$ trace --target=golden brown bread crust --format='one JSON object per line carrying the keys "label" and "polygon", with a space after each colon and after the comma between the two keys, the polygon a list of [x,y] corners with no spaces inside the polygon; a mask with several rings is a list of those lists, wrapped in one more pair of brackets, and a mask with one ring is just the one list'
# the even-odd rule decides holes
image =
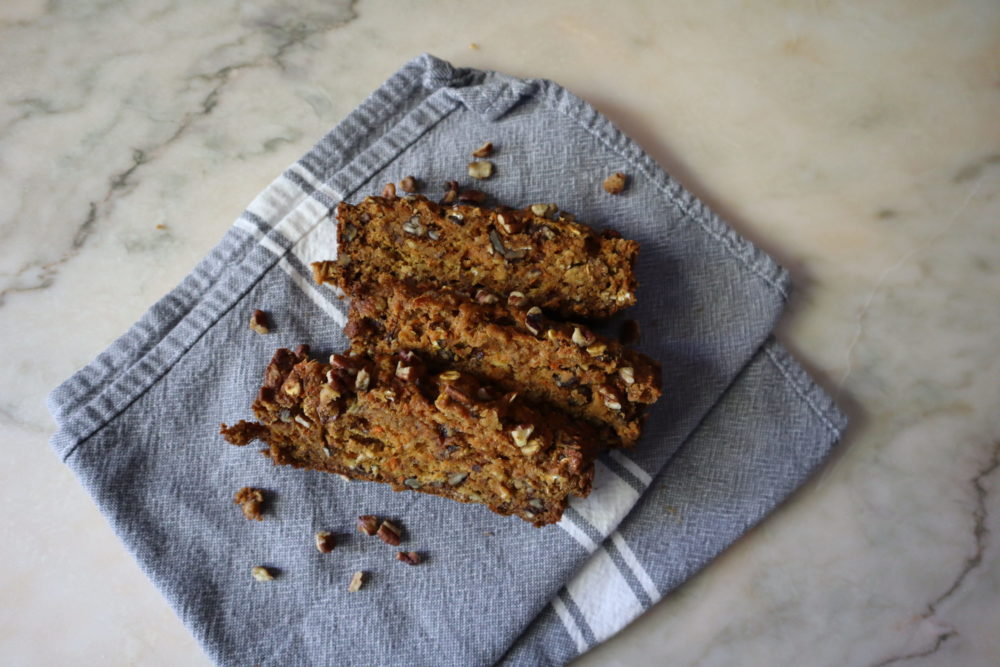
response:
{"label": "golden brown bread crust", "polygon": [[614,341],[594,334],[583,325],[556,322],[525,307],[512,305],[481,289],[476,297],[429,284],[409,285],[385,274],[370,284],[349,283],[348,272],[335,266],[328,276],[351,297],[347,330],[355,353],[393,354],[405,350],[419,351],[429,363],[458,369],[489,380],[507,391],[519,391],[531,401],[548,403],[597,426],[609,446],[632,446],[641,434],[645,405],[655,402],[661,395],[659,366],[655,361]]}
{"label": "golden brown bread crust", "polygon": [[633,269],[639,244],[609,232],[599,235],[588,226],[566,220],[555,220],[532,213],[531,208],[520,210],[500,208],[494,210],[468,205],[441,206],[415,194],[402,198],[369,197],[356,206],[342,202],[337,206],[339,259],[312,264],[316,282],[329,282],[333,268],[339,265],[349,273],[349,283],[373,282],[379,274],[389,274],[403,280],[426,281],[466,290],[482,287],[505,296],[514,291],[523,293],[528,303],[569,318],[604,319],[635,303],[636,280]]}
{"label": "golden brown bread crust", "polygon": [[482,503],[499,514],[516,515],[539,526],[559,521],[570,495],[587,496],[593,480],[593,460],[603,448],[593,427],[574,422],[552,408],[532,405],[516,394],[505,393],[457,370],[431,374],[415,354],[348,357],[334,355],[328,365],[282,348],[275,353],[253,407],[258,422],[242,421],[231,427],[222,425],[221,432],[229,442],[242,446],[256,439],[269,444],[266,453],[274,462],[342,474],[352,478],[388,483],[396,490],[412,490],[444,496],[458,501]]}

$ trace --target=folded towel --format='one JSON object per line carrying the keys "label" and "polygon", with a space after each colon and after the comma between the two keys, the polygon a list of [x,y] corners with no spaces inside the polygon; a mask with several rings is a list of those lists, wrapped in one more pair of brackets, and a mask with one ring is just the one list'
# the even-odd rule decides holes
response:
{"label": "folded towel", "polygon": [[[607,638],[718,554],[797,487],[837,441],[846,421],[833,404],[770,336],[787,295],[788,275],[761,251],[734,233],[593,108],[552,82],[459,68],[425,55],[407,64],[256,198],[207,257],[120,339],[51,394],[48,404],[60,426],[52,445],[82,481],[125,544],[213,659],[222,664],[561,664]],[[474,506],[274,465],[248,448],[231,447],[217,433],[218,424],[244,418],[273,349],[307,343],[320,355],[344,349],[345,303],[310,279],[309,262],[335,256],[336,234],[330,211],[341,200],[355,201],[411,174],[437,199],[446,181],[464,179],[470,152],[487,140],[495,144],[496,175],[477,185],[501,203],[514,206],[553,201],[598,228],[611,227],[640,242],[638,305],[625,314],[642,324],[641,350],[663,363],[664,396],[652,411],[637,448],[601,457],[590,497],[573,500],[561,523],[542,529]],[[424,553],[426,562],[412,568],[395,560],[395,550],[353,530],[360,513],[391,517],[404,527],[404,548]],[[264,522],[247,522],[231,499],[243,485],[269,490],[273,499]],[[618,197],[605,193],[600,184],[614,170],[628,174],[628,189]],[[341,538],[333,554],[320,554],[312,543],[316,530],[329,530]],[[270,311],[275,330],[263,336],[247,328],[251,312]],[[276,580],[257,583],[249,573],[258,564],[274,569]],[[363,589],[350,593],[347,584],[356,570],[370,573]]]}

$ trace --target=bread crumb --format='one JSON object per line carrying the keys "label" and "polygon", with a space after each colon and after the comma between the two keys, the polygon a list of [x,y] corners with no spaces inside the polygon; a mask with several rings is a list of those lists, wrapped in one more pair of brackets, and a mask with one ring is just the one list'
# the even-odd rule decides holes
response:
{"label": "bread crumb", "polygon": [[263,514],[263,508],[265,500],[264,493],[261,489],[250,487],[243,487],[234,496],[233,502],[241,506],[241,510],[247,519],[261,521]]}
{"label": "bread crumb", "polygon": [[608,194],[617,195],[623,192],[626,186],[627,180],[627,176],[621,172],[615,172],[608,176],[603,183],[603,187]]}

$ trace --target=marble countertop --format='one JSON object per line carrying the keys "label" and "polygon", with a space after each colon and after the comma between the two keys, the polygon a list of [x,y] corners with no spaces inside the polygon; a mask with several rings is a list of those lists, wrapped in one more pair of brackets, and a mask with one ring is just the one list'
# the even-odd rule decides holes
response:
{"label": "marble countertop", "polygon": [[579,665],[985,665],[1000,662],[1000,213],[1000,6],[996,2],[768,3],[467,2],[434,0],[421,6],[378,1],[203,3],[163,0],[62,3],[22,0],[0,4],[0,337],[0,438],[5,456],[0,478],[0,664],[196,665],[209,662],[124,549],[47,442],[55,427],[43,404],[46,393],[97,354],[185,275],[221,236],[251,198],[406,60],[425,51],[459,64],[555,80],[597,106],[733,226],[789,267],[797,288],[778,333],[853,418],[848,436],[819,474],[768,520],[621,634],[577,661]]}

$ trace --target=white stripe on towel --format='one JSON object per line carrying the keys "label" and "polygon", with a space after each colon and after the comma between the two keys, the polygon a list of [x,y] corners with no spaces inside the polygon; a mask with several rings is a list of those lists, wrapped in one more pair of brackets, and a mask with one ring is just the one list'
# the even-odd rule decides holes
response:
{"label": "white stripe on towel", "polygon": [[627,622],[641,614],[643,610],[642,604],[605,549],[602,548],[595,553],[565,588],[580,610],[598,642],[603,641],[619,631]]}
{"label": "white stripe on towel", "polygon": [[626,456],[619,450],[612,450],[608,453],[610,457],[630,472],[640,481],[646,486],[649,486],[652,481],[652,477],[636,463]]}
{"label": "white stripe on towel", "polygon": [[587,652],[588,646],[580,630],[575,621],[563,602],[556,596],[551,603],[553,608],[576,647],[579,653]]}
{"label": "white stripe on towel", "polygon": [[615,531],[611,536],[611,541],[618,550],[627,565],[648,595],[653,603],[657,602],[661,596],[655,584],[625,540],[619,531]]}

